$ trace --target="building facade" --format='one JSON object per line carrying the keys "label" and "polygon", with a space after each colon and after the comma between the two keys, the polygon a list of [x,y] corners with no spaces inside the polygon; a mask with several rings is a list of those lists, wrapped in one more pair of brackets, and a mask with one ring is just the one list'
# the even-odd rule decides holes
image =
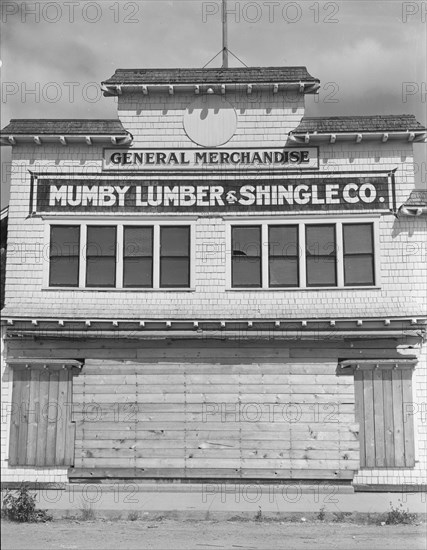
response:
{"label": "building facade", "polygon": [[303,67],[239,69],[119,70],[101,85],[105,95],[117,97],[118,120],[13,120],[2,131],[2,143],[14,148],[9,212],[2,376],[3,421],[2,464],[4,481],[68,482],[105,479],[202,480],[218,479],[276,481],[308,479],[347,482],[359,488],[427,484],[425,307],[425,194],[414,190],[413,143],[426,139],[426,129],[410,115],[314,118],[304,117],[304,97],[318,90],[320,82]]}

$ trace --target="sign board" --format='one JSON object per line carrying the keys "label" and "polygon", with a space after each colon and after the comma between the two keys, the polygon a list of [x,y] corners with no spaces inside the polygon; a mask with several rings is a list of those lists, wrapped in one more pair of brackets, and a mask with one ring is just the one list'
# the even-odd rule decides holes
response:
{"label": "sign board", "polygon": [[76,179],[36,177],[33,194],[34,211],[39,212],[125,213],[212,212],[275,211],[291,212],[303,210],[318,211],[351,210],[390,210],[393,206],[392,178],[388,174],[376,175],[357,175],[318,177],[281,178],[274,180],[243,180],[226,183],[222,180],[214,180],[195,183],[178,180],[158,181],[137,179],[103,178]]}
{"label": "sign board", "polygon": [[140,170],[149,171],[201,171],[205,170],[222,171],[271,171],[308,169],[312,170],[318,168],[318,147],[304,147],[302,148],[207,148],[175,149],[104,149],[103,170],[136,171]]}

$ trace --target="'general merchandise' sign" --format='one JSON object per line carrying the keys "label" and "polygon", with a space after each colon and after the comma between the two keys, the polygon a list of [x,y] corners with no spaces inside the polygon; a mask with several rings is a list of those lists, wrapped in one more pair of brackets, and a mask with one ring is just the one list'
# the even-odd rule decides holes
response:
{"label": "'general merchandise' sign", "polygon": [[391,175],[384,175],[335,177],[283,178],[275,180],[246,180],[227,182],[220,180],[198,183],[179,180],[157,181],[125,178],[122,182],[119,178],[85,179],[35,177],[33,196],[33,211],[42,212],[116,212],[120,213],[171,212],[199,212],[280,211],[289,212],[303,210],[387,210],[393,208],[393,192]]}
{"label": "'general merchandise' sign", "polygon": [[103,170],[136,171],[169,171],[173,170],[182,171],[199,171],[204,170],[227,171],[270,171],[309,169],[318,169],[318,149],[314,147],[305,147],[303,148],[250,148],[178,149],[104,149]]}

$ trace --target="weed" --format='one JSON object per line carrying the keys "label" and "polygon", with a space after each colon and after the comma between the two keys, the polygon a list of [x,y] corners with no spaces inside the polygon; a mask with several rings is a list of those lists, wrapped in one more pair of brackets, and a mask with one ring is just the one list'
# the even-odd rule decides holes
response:
{"label": "weed", "polygon": [[138,520],[140,516],[139,517],[139,512],[135,511],[131,511],[133,512],[129,512],[128,517],[128,521],[136,521]]}
{"label": "weed", "polygon": [[92,521],[96,519],[96,515],[91,503],[82,498],[81,501],[80,514],[81,514],[79,519],[82,521]]}
{"label": "weed", "polygon": [[26,484],[22,483],[16,493],[6,489],[2,504],[2,511],[7,518],[13,521],[20,522],[44,522],[53,520],[52,516],[48,514],[46,510],[36,510],[36,494],[31,494]]}
{"label": "weed", "polygon": [[349,516],[353,515],[352,514],[351,512],[341,512],[335,513],[334,511],[333,515],[334,515],[333,521],[337,523],[341,523],[347,521]]}
{"label": "weed", "polygon": [[326,514],[325,509],[325,508],[323,505],[322,509],[321,507],[317,516],[317,519],[324,522]]}
{"label": "weed", "polygon": [[414,524],[417,519],[417,515],[414,513],[410,513],[408,509],[404,510],[402,502],[399,499],[399,506],[393,506],[392,502],[390,502],[390,510],[387,514],[385,523],[388,525],[407,524]]}
{"label": "weed", "polygon": [[255,516],[255,521],[262,521],[263,518],[261,506],[259,506],[259,508]]}

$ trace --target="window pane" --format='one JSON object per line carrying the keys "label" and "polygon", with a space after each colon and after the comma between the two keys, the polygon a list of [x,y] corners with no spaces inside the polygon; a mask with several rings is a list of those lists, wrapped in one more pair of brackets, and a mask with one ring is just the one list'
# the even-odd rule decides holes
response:
{"label": "window pane", "polygon": [[115,256],[116,252],[116,227],[112,226],[87,226],[87,256]]}
{"label": "window pane", "polygon": [[50,245],[50,256],[74,256],[72,255],[80,256],[79,246],[80,226],[51,226]]}
{"label": "window pane", "polygon": [[326,256],[331,255],[331,256],[335,255],[335,225],[325,225],[306,225],[306,245],[307,255]]}
{"label": "window pane", "polygon": [[307,286],[336,286],[336,279],[335,258],[331,258],[323,257],[319,258],[313,257],[307,257]]}
{"label": "window pane", "polygon": [[123,283],[124,287],[152,287],[152,267],[153,263],[151,258],[124,258],[124,278]]}
{"label": "window pane", "polygon": [[298,256],[298,226],[269,226],[269,252],[270,256]]}
{"label": "window pane", "polygon": [[356,255],[354,256],[349,256],[344,258],[344,273],[345,285],[374,285],[374,278],[373,259],[372,255]]}
{"label": "window pane", "polygon": [[176,226],[172,227],[160,227],[161,237],[161,256],[189,256],[190,230],[189,226],[179,227]]}
{"label": "window pane", "polygon": [[115,287],[115,279],[116,263],[115,258],[101,257],[92,257],[87,259],[86,286],[105,287]]}
{"label": "window pane", "polygon": [[190,263],[188,258],[183,258],[174,257],[170,258],[161,258],[160,263],[160,287],[189,287],[190,283],[190,270],[189,272]]}
{"label": "window pane", "polygon": [[373,228],[372,224],[343,224],[343,230],[344,254],[373,253]]}
{"label": "window pane", "polygon": [[272,257],[269,261],[269,282],[270,286],[298,286],[298,260],[288,258]]}
{"label": "window pane", "polygon": [[238,257],[232,259],[232,287],[261,287],[261,258],[245,257]]}
{"label": "window pane", "polygon": [[233,256],[248,256],[259,257],[261,254],[261,226],[247,226],[243,227],[232,227],[232,246]]}
{"label": "window pane", "polygon": [[124,227],[124,257],[143,257],[152,256],[153,238],[153,227]]}
{"label": "window pane", "polygon": [[53,257],[50,261],[50,267],[49,286],[78,286],[79,268],[79,257]]}

